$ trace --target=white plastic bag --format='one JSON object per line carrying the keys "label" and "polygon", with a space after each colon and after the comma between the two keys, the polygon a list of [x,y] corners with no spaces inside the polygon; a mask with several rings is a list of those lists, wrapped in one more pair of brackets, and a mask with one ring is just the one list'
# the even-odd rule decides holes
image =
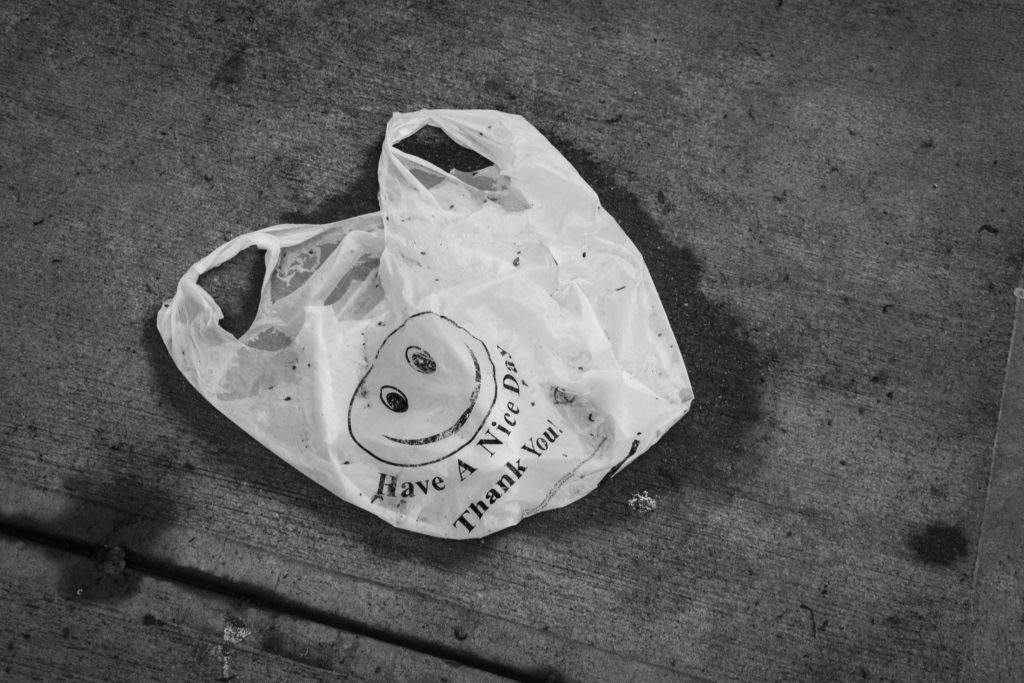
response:
{"label": "white plastic bag", "polygon": [[[687,411],[693,396],[684,363],[641,255],[571,165],[523,117],[490,111],[424,111],[394,115],[388,125],[379,166],[381,212],[325,225],[280,225],[237,237],[192,266],[158,314],[158,328],[178,368],[213,405],[277,455],[333,493],[404,529],[455,539],[480,537],[515,524],[524,517],[577,500],[646,450]],[[265,250],[267,270],[256,320],[238,340],[219,326],[220,307],[196,282],[199,276],[253,245]],[[426,125],[438,126],[455,141],[496,164],[477,173],[446,172],[393,146]]]}

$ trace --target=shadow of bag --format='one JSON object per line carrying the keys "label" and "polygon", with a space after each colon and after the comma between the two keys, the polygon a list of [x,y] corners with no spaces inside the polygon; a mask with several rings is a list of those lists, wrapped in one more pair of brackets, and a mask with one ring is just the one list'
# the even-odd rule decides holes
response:
{"label": "shadow of bag", "polygon": [[[210,403],[281,458],[331,492],[401,528],[442,537],[477,538],[518,523],[524,517],[574,502],[643,453],[688,411],[693,394],[682,357],[643,258],[582,178],[546,139],[522,117],[498,112],[436,110],[394,115],[388,124],[379,166],[380,212],[324,225],[279,225],[236,237],[190,267],[158,314],[158,328],[179,370]],[[237,339],[221,327],[222,310],[198,282],[199,276],[250,247],[264,249],[266,268],[257,315],[250,329]],[[428,124],[439,128],[456,142],[495,164],[477,172],[445,171],[394,146]]]}

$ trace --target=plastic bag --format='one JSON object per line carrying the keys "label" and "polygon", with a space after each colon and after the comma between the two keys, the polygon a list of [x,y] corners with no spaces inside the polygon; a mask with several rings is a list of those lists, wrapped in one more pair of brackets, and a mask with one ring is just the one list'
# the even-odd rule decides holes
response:
{"label": "plastic bag", "polygon": [[[641,255],[571,165],[523,117],[490,111],[422,111],[394,115],[388,125],[379,166],[380,212],[325,225],[280,225],[237,237],[193,265],[158,314],[158,328],[178,368],[208,401],[277,455],[333,493],[399,527],[440,537],[477,538],[517,523],[526,516],[565,505],[585,495],[645,451],[688,410],[693,395],[682,357]],[[252,245],[265,250],[266,271],[256,320],[238,340],[219,326],[222,311],[196,279]],[[393,146],[426,125],[438,126],[454,140],[496,164],[474,173],[446,172]]]}

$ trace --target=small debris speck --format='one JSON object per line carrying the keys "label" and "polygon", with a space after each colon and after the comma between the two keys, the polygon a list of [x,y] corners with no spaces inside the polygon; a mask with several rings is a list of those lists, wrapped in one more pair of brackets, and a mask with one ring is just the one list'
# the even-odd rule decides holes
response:
{"label": "small debris speck", "polygon": [[236,644],[240,643],[250,635],[251,635],[251,631],[243,626],[231,624],[227,624],[224,628],[223,633],[223,640],[232,644]]}
{"label": "small debris speck", "polygon": [[656,509],[657,505],[656,500],[649,495],[648,491],[644,491],[636,493],[628,500],[629,509],[633,512],[643,514],[649,513]]}

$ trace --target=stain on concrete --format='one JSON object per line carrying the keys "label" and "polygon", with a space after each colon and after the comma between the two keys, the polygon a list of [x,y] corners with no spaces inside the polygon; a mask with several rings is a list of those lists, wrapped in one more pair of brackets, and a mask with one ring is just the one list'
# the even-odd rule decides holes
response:
{"label": "stain on concrete", "polygon": [[229,57],[223,62],[214,75],[209,86],[212,90],[225,89],[231,89],[235,87],[242,81],[245,71],[247,44],[243,43],[235,48]]}
{"label": "stain on concrete", "polygon": [[[74,539],[72,551],[89,555],[89,563],[65,563],[66,570],[60,581],[61,593],[66,596],[94,601],[119,601],[130,597],[138,590],[141,574],[131,568],[139,563],[139,558],[147,556],[153,542],[160,538],[162,530],[174,522],[177,506],[173,498],[138,477],[126,475],[111,481],[93,481],[84,477],[72,476],[63,480],[63,487],[70,495],[69,505],[58,517],[47,524],[47,528],[60,530],[63,536]],[[131,456],[130,449],[120,443],[114,445]],[[158,518],[148,515],[147,510],[159,510]],[[87,501],[99,501],[99,505]]]}
{"label": "stain on concrete", "polygon": [[657,192],[656,196],[659,212],[663,214],[667,214],[672,213],[675,209],[673,202],[669,199],[667,197],[663,190],[659,189]]}
{"label": "stain on concrete", "polygon": [[513,101],[517,99],[517,94],[508,82],[494,78],[489,78],[483,82],[483,90],[490,95],[495,95],[507,101]]}
{"label": "stain on concrete", "polygon": [[968,553],[968,539],[959,527],[940,523],[931,523],[919,531],[910,533],[907,539],[907,545],[915,554],[918,560],[927,564],[942,566],[951,566],[956,560],[966,557]]}
{"label": "stain on concrete", "polygon": [[141,577],[138,573],[127,570],[126,549],[121,546],[102,545],[96,548],[89,563],[64,563],[66,568],[60,582],[60,593],[67,597],[99,602],[118,601],[129,598],[137,591]]}
{"label": "stain on concrete", "polygon": [[166,623],[164,621],[157,618],[153,615],[147,612],[142,619],[143,624],[147,626],[162,626]]}

